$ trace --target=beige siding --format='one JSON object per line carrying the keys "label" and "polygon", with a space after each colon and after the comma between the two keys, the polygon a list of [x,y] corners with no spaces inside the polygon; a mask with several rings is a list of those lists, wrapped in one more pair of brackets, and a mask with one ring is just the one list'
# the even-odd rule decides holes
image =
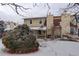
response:
{"label": "beige siding", "polygon": [[63,14],[61,17],[61,22],[62,32],[61,30],[62,34],[63,35],[64,35],[68,33],[70,33],[70,24],[71,18],[69,14]]}
{"label": "beige siding", "polygon": [[[28,19],[29,20],[24,20],[24,24],[27,24],[29,26],[40,26],[44,25],[45,19],[46,18],[43,19],[32,19],[32,24],[30,24],[30,20]],[[40,20],[42,21],[41,25],[40,22],[39,24]]]}
{"label": "beige siding", "polygon": [[52,33],[53,21],[53,16],[51,15],[52,16],[48,16],[47,19],[47,35],[51,35]]}

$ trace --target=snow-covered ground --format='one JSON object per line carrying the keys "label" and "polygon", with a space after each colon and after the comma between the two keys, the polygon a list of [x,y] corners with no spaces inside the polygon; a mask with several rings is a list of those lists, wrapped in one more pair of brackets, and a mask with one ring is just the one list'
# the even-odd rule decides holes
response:
{"label": "snow-covered ground", "polygon": [[10,54],[5,51],[5,47],[3,45],[1,39],[0,41],[0,55],[5,56],[3,55],[10,56],[22,56],[20,55],[25,56],[79,56],[79,42],[63,41],[56,40],[48,41],[39,41],[39,42],[41,46],[40,48],[39,46],[39,51],[31,53],[25,54]]}

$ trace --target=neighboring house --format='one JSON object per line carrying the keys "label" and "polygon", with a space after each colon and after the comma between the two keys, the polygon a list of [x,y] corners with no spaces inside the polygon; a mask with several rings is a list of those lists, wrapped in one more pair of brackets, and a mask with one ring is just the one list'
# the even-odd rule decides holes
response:
{"label": "neighboring house", "polygon": [[71,18],[72,16],[72,21],[70,23],[70,34],[74,35],[78,35],[78,29],[76,20],[74,16],[72,14]]}
{"label": "neighboring house", "polygon": [[79,15],[76,15],[76,20],[74,15],[73,14],[73,25],[75,25],[75,27],[73,27],[73,30],[74,34],[78,35],[79,37]]}
{"label": "neighboring house", "polygon": [[79,37],[79,15],[76,20],[74,15],[71,15],[70,28],[70,34],[74,35],[78,35]]}
{"label": "neighboring house", "polygon": [[5,28],[4,23],[4,21],[0,21],[0,38],[1,38]]}
{"label": "neighboring house", "polygon": [[5,30],[13,30],[18,24],[14,22],[10,21],[12,22],[9,21],[6,21],[5,24]]}
{"label": "neighboring house", "polygon": [[[55,38],[58,37],[62,37],[62,36],[67,34],[71,32],[71,28],[70,24],[72,20],[72,18],[70,14],[64,13],[62,15],[58,16],[54,16],[49,14],[47,17],[42,17],[28,18],[24,18],[24,24],[27,24],[30,28],[31,29],[34,31],[36,31],[36,35],[39,36],[39,35],[43,36],[46,35],[46,37],[51,37]],[[44,24],[45,24],[45,25],[44,26]]]}

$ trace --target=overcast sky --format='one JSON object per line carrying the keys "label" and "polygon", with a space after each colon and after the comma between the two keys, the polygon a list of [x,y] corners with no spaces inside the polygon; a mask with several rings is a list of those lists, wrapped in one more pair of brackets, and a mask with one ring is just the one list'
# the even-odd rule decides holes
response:
{"label": "overcast sky", "polygon": [[[20,16],[15,13],[9,6],[0,6],[0,20],[12,21],[20,23],[23,23],[23,19],[21,18],[30,17],[42,17],[47,15],[48,8],[46,6],[45,8],[43,4],[38,5],[40,6],[33,7],[33,4],[31,3],[18,3],[21,5],[27,8],[32,8],[26,11],[28,13],[24,13],[20,11],[18,11],[26,17],[24,17]],[[54,16],[59,15],[61,14],[61,9],[67,7],[67,3],[51,3],[53,4],[49,4],[51,8],[50,12],[51,10],[51,14],[56,15]]]}

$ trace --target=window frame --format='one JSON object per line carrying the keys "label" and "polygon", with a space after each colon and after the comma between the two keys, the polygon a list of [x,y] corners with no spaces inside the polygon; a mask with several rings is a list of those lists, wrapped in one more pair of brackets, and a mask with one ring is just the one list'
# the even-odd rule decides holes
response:
{"label": "window frame", "polygon": [[39,24],[42,24],[42,20],[41,21],[40,19]]}
{"label": "window frame", "polygon": [[30,24],[32,24],[32,19],[30,19]]}

